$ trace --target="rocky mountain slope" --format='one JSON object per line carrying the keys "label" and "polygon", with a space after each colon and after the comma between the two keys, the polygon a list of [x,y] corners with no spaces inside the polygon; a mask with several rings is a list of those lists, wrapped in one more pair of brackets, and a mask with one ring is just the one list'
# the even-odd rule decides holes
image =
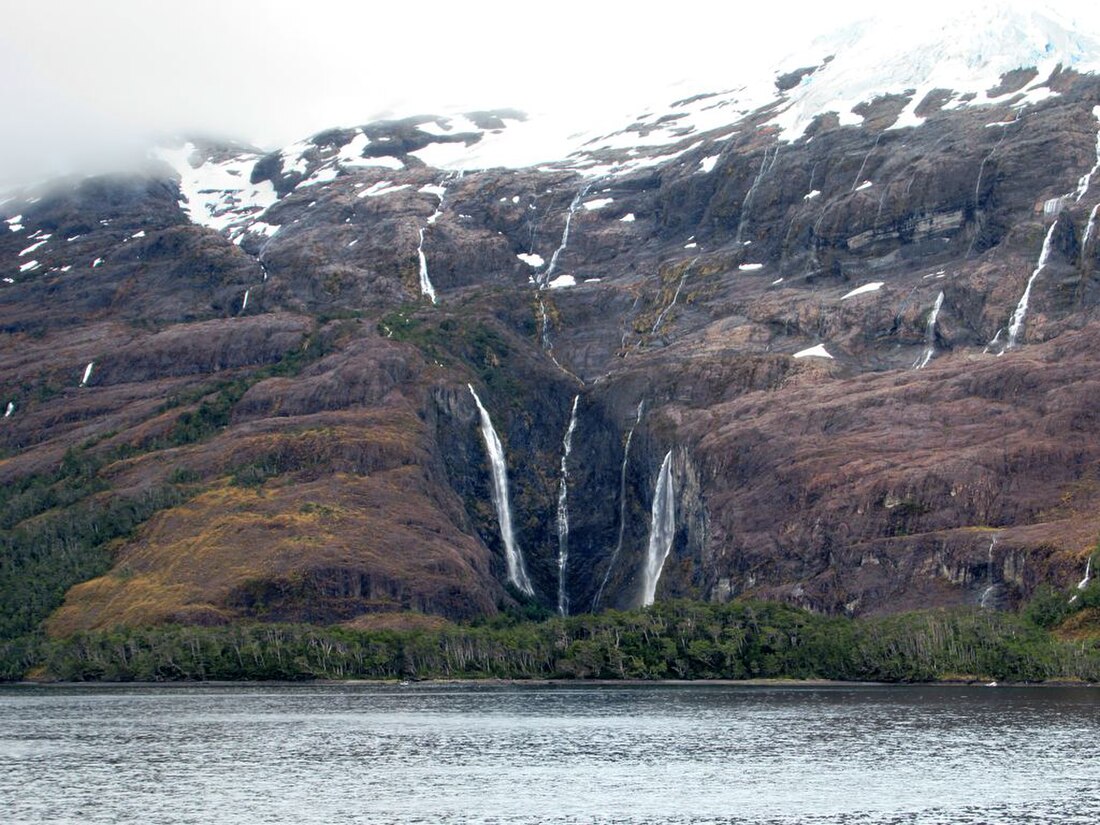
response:
{"label": "rocky mountain slope", "polygon": [[867,24],[844,31],[760,82],[696,96],[644,113],[619,131],[578,137],[570,152],[540,155],[539,124],[514,111],[416,117],[328,131],[277,152],[198,138],[157,150],[140,173],[62,181],[7,195],[0,207],[2,449],[4,633],[24,632],[45,618],[51,632],[174,621],[210,624],[250,619],[376,624],[397,611],[473,619],[519,600],[566,612],[639,605],[653,598],[763,596],[831,613],[886,613],[928,604],[1012,608],[1044,582],[1068,586],[1083,575],[1100,527],[1097,350],[1099,346],[1100,41],[1053,14],[981,10],[900,31]]}

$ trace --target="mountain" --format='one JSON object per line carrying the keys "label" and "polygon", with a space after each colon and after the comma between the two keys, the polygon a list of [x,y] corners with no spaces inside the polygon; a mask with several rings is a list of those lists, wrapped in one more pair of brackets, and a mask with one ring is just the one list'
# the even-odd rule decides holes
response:
{"label": "mountain", "polygon": [[513,110],[424,115],[329,130],[275,152],[197,136],[155,150],[141,171],[54,181],[3,196],[0,228],[3,524],[1,633],[17,636],[45,621],[50,632],[169,622],[215,624],[254,619],[373,625],[429,614],[469,620],[520,602],[573,613],[682,596],[718,601],[751,594],[834,614],[884,614],[931,604],[1013,609],[1046,583],[1067,587],[1081,579],[1100,528],[1095,353],[1100,344],[1097,222],[1100,190],[1100,36],[1056,15],[1002,2],[969,8],[946,20],[868,21],[825,38],[773,71],[652,108],[613,128],[574,135]]}

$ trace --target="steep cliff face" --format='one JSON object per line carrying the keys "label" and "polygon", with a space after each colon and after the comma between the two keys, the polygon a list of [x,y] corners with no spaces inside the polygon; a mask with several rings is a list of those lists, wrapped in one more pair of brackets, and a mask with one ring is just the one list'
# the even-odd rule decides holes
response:
{"label": "steep cliff face", "polygon": [[[877,613],[936,603],[1011,608],[1041,583],[1075,581],[1100,530],[1096,398],[1100,82],[1086,61],[1096,43],[1047,19],[998,20],[1001,53],[947,82],[953,54],[890,63],[876,87],[854,82],[867,43],[850,42],[769,79],[770,88],[701,95],[648,114],[617,134],[594,137],[562,161],[492,168],[493,154],[527,126],[517,112],[414,118],[329,131],[277,153],[199,141],[158,152],[146,174],[55,183],[0,204],[3,321],[0,476],[6,485],[7,582],[65,569],[21,623],[42,619],[73,584],[49,625],[55,633],[127,623],[265,620],[352,621],[366,613],[416,611],[469,619],[518,600],[558,609],[563,591],[572,611],[641,604],[658,480],[667,457],[674,536],[656,582],[656,598],[767,596],[828,612]],[[487,447],[472,389],[488,410],[504,453],[514,536],[535,596],[511,586]],[[66,539],[57,522],[154,499],[126,529]],[[565,535],[561,518],[563,444],[571,423]],[[94,547],[95,563],[68,564]]]}

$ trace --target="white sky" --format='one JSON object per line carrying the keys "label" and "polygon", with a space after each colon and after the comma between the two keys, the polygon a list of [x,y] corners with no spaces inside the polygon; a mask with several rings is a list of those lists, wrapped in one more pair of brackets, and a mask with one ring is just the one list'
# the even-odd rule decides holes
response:
{"label": "white sky", "polygon": [[[707,79],[712,87],[736,85],[745,72],[774,65],[806,40],[881,8],[884,0],[850,0],[747,4],[685,0],[643,3],[617,0],[552,0],[544,3],[492,0],[382,4],[361,0],[71,0],[4,1],[0,39],[0,178],[49,165],[109,156],[143,139],[151,131],[200,131],[244,139],[266,147],[281,145],[331,126],[359,124],[384,115],[510,106],[534,112],[572,109],[584,117],[642,108],[642,101],[702,91],[693,84],[669,90],[681,78]],[[946,0],[926,0],[919,5],[926,14],[950,4]]]}

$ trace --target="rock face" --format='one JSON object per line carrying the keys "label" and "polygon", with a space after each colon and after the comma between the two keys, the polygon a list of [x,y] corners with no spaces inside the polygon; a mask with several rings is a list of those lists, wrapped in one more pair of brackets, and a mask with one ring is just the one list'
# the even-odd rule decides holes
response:
{"label": "rock face", "polygon": [[[561,575],[573,611],[640,605],[654,489],[669,452],[676,532],[655,595],[723,600],[742,595],[782,599],[828,613],[882,613],[929,605],[1014,606],[1042,582],[1075,582],[1100,529],[1097,349],[1100,78],[1062,66],[1013,69],[978,100],[942,87],[879,95],[846,112],[823,112],[793,135],[785,111],[835,65],[827,60],[777,76],[771,102],[702,129],[687,122],[719,97],[690,98],[665,122],[643,120],[561,162],[520,168],[438,169],[429,160],[501,141],[520,117],[514,112],[394,121],[326,132],[279,153],[197,142],[166,152],[146,175],[56,183],[0,205],[3,321],[0,478],[8,485],[57,484],[56,468],[78,451],[96,460],[88,502],[128,501],[170,486],[181,493],[110,547],[110,570],[74,586],[48,622],[52,632],[154,622],[350,621],[369,613],[410,611],[471,619],[525,598],[509,586],[471,383],[489,410],[506,453],[516,536],[539,604],[555,610]],[[563,438],[579,394],[568,472],[569,564],[559,569],[558,503]],[[33,508],[11,499],[4,529],[28,529],[74,503],[59,494]],[[627,140],[663,129],[669,142],[639,149]]]}

